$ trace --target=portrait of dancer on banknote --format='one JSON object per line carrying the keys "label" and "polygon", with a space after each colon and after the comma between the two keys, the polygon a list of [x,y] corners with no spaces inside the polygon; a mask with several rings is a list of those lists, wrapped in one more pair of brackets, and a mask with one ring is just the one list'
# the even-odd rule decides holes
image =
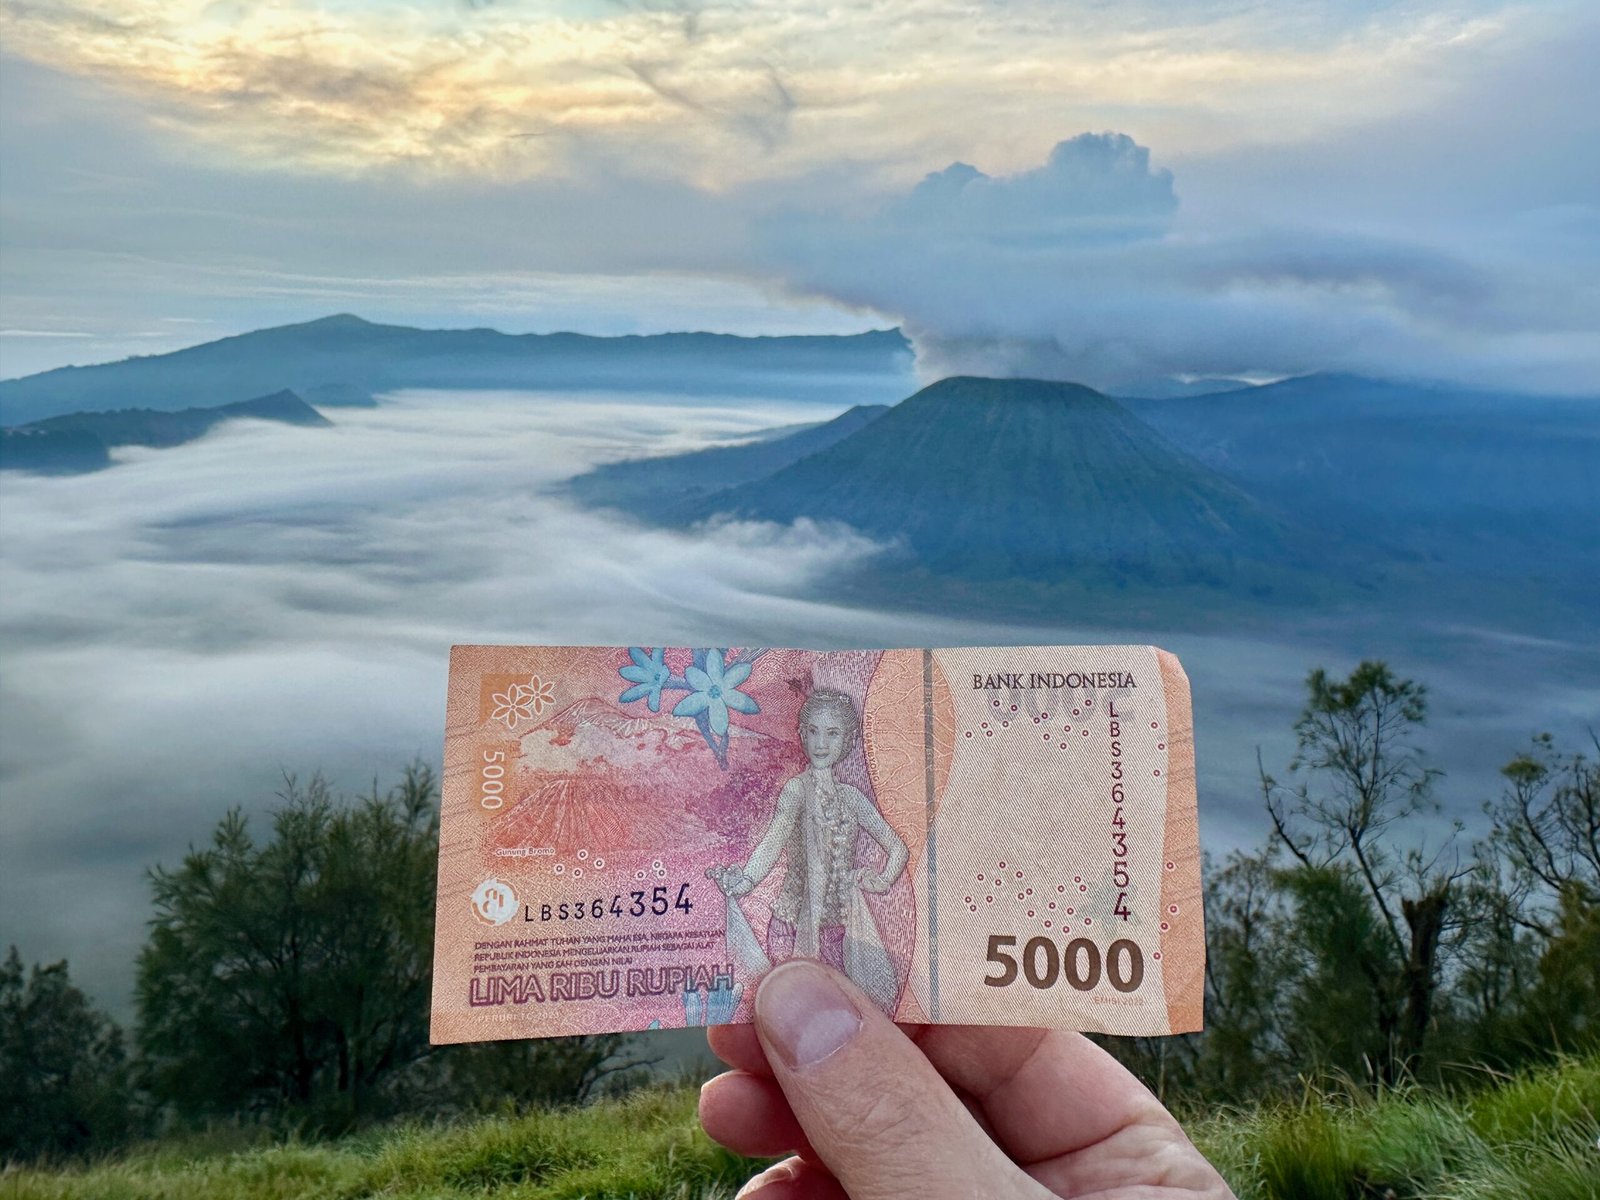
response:
{"label": "portrait of dancer on banknote", "polygon": [[[852,751],[860,735],[860,717],[852,697],[839,690],[816,688],[805,699],[798,716],[798,736],[810,766],[784,782],[772,816],[746,863],[711,868],[708,873],[729,899],[729,951],[756,971],[793,956],[818,958],[840,969],[887,1011],[893,1008],[900,985],[864,893],[888,892],[905,870],[909,851],[870,798],[854,786],[835,777],[835,766]],[[774,870],[781,858],[785,860],[783,882],[772,908],[763,955],[738,902]],[[859,835],[864,830],[885,855],[881,866],[856,864]]]}

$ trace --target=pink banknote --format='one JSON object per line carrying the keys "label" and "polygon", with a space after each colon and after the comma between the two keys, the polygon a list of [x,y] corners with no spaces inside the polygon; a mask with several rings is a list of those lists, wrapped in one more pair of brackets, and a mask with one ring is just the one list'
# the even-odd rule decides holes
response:
{"label": "pink banknote", "polygon": [[1176,657],[1153,647],[1016,647],[817,652],[809,650],[466,646],[453,649],[450,671],[432,1020],[435,1043],[637,1030],[750,1020],[756,983],[775,962],[801,955],[832,963],[900,1021],[1046,1026],[1148,1036],[1201,1027],[1204,956],[1191,711],[1188,683]]}

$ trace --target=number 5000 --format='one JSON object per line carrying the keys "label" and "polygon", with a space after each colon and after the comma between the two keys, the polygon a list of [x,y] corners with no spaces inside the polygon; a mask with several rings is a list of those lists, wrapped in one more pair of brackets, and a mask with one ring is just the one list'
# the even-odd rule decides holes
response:
{"label": "number 5000", "polygon": [[1051,938],[1039,936],[1029,939],[1018,957],[1009,952],[1016,947],[1017,937],[1007,935],[989,935],[986,961],[999,967],[999,972],[984,977],[984,984],[993,987],[1008,987],[1020,977],[1033,987],[1042,990],[1054,986],[1061,977],[1074,989],[1087,992],[1097,987],[1103,978],[1117,991],[1130,994],[1140,986],[1145,971],[1142,949],[1132,940],[1120,939],[1111,943],[1104,956],[1096,943],[1086,938],[1072,939],[1062,952]]}

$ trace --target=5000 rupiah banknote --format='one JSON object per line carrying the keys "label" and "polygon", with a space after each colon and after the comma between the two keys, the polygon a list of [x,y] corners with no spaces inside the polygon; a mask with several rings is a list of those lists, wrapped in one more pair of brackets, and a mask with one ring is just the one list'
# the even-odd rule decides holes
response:
{"label": "5000 rupiah banknote", "polygon": [[1204,956],[1189,686],[1176,658],[1152,647],[1031,647],[864,651],[464,646],[453,649],[450,671],[432,1030],[436,1042],[593,1033],[749,1020],[758,978],[787,956],[820,957],[846,973],[885,1010],[902,1021],[1034,1025],[1152,1036],[1200,1028]]}

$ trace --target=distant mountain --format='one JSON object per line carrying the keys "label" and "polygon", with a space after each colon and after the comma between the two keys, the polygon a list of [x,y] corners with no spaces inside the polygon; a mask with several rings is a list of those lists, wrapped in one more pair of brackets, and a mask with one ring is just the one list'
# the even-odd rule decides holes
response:
{"label": "distant mountain", "polygon": [[830,421],[786,430],[749,442],[664,457],[626,460],[599,467],[570,481],[567,487],[572,494],[589,505],[631,511],[651,521],[668,523],[699,514],[707,498],[736,485],[758,480],[841,441],[891,411],[884,405],[858,405]]}
{"label": "distant mountain", "polygon": [[15,425],[65,413],[136,405],[168,411],[189,407],[209,399],[253,396],[288,388],[322,403],[371,403],[372,394],[404,387],[618,389],[711,394],[734,392],[813,397],[846,388],[854,398],[887,400],[903,395],[911,361],[910,346],[897,329],[846,336],[749,337],[704,333],[598,337],[570,333],[510,335],[489,329],[427,330],[374,323],[343,313],[306,323],[265,329],[166,354],[92,366],[63,368],[0,383],[0,425]]}
{"label": "distant mountain", "polygon": [[39,474],[76,474],[94,471],[110,466],[111,460],[106,444],[91,432],[77,429],[56,430],[22,427],[0,429],[0,470],[13,469],[24,470]]}
{"label": "distant mountain", "polygon": [[1327,530],[1363,539],[1420,563],[1436,562],[1466,571],[1543,573],[1558,558],[1560,575],[1576,565],[1586,581],[1600,581],[1600,398],[1551,398],[1321,374],[1196,398],[1126,401],[1130,409],[1183,449],[1257,494]]}
{"label": "distant mountain", "polygon": [[226,405],[165,412],[148,409],[126,409],[108,412],[82,412],[49,418],[23,426],[0,429],[0,468],[29,470],[42,473],[78,473],[110,466],[109,447],[131,445],[166,448],[194,440],[223,422],[240,419],[256,419],[303,426],[330,426],[331,422],[292,392],[286,391]]}

